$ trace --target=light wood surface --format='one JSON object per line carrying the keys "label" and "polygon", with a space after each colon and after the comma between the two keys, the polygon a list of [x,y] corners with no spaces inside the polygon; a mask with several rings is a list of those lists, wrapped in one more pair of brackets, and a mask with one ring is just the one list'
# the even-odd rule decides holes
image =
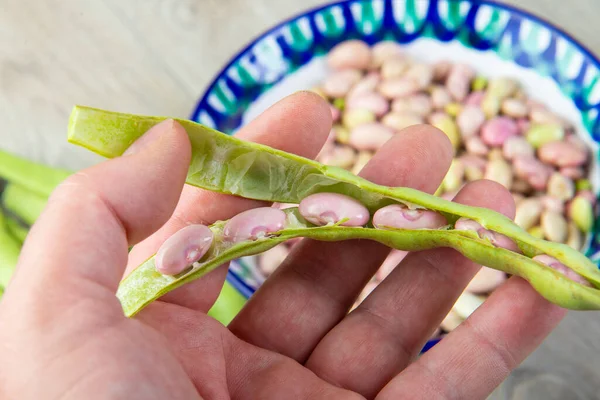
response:
{"label": "light wood surface", "polygon": [[[89,0],[0,0],[0,7],[0,141],[2,149],[51,165],[75,169],[86,167],[101,160],[85,151],[70,145],[65,140],[67,121],[71,108],[75,103],[129,112],[188,117],[207,84],[226,61],[250,39],[281,20],[303,10],[324,3],[317,0],[296,1],[292,0]],[[515,382],[523,382],[518,391],[497,390],[492,399],[600,399],[600,313],[578,313],[572,312],[559,327],[503,386],[510,389]],[[534,12],[565,29],[595,53],[600,54],[600,39],[598,23],[600,4],[599,0],[512,0],[507,2]],[[572,389],[581,393],[577,398]]]}

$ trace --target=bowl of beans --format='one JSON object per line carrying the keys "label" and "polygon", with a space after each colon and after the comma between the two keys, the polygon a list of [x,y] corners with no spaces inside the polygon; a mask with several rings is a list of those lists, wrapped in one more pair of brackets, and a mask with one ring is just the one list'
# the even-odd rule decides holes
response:
{"label": "bowl of beans", "polygon": [[[455,150],[453,162],[436,195],[451,200],[467,182],[482,179],[494,180],[510,190],[516,203],[516,223],[535,237],[566,244],[600,263],[600,236],[597,222],[598,172],[598,145],[600,141],[600,61],[568,34],[530,14],[508,6],[480,0],[350,0],[325,5],[292,18],[267,31],[234,56],[214,80],[198,104],[191,119],[231,135],[280,99],[299,90],[313,90],[329,102],[334,123],[328,140],[316,160],[357,173],[387,140],[410,125],[431,124],[446,133]],[[482,266],[427,344],[425,351],[464,321],[508,276],[503,272]],[[259,256],[240,259],[232,263],[227,280],[248,299],[275,270],[298,241],[294,240],[277,246]],[[355,307],[397,266],[407,253],[393,250],[357,299]],[[287,204],[277,204],[273,207],[286,208]]]}

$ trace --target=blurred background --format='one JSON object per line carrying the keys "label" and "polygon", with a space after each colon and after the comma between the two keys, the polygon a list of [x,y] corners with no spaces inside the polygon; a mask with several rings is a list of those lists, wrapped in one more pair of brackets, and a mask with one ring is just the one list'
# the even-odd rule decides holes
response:
{"label": "blurred background", "polygon": [[[0,6],[0,115],[3,124],[0,133],[0,149],[42,164],[72,170],[84,168],[102,159],[66,142],[67,119],[73,105],[78,104],[132,113],[188,118],[214,75],[250,40],[272,26],[300,12],[326,3],[318,0],[270,0],[147,0],[141,1],[103,0],[84,1],[70,0],[1,0]],[[572,313],[546,341],[505,383],[491,398],[499,399],[599,399],[600,380],[600,313]],[[597,19],[600,12],[599,0],[512,0],[505,3],[523,8],[561,27],[596,54],[600,54],[600,38]]]}

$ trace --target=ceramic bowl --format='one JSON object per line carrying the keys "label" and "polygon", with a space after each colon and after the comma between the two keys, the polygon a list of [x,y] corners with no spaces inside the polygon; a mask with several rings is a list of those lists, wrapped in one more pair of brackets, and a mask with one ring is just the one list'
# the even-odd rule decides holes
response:
{"label": "ceramic bowl", "polygon": [[[192,116],[193,120],[227,133],[232,134],[278,100],[299,90],[308,89],[321,82],[328,72],[323,56],[334,46],[344,40],[357,38],[371,44],[384,40],[394,40],[404,45],[407,54],[426,63],[445,59],[457,62],[466,62],[488,77],[507,75],[516,78],[524,87],[529,96],[546,104],[553,111],[574,123],[578,132],[597,155],[600,138],[599,110],[600,104],[600,63],[594,55],[565,32],[529,13],[506,5],[483,0],[348,0],[329,4],[300,14],[279,24],[252,41],[220,71],[199,102]],[[251,257],[231,263],[228,281],[245,297],[251,296],[264,280]],[[584,252],[596,262],[600,261],[599,223],[588,237]],[[595,159],[592,175],[596,193],[598,189],[598,167]],[[429,342],[424,350],[430,348],[437,340]]]}

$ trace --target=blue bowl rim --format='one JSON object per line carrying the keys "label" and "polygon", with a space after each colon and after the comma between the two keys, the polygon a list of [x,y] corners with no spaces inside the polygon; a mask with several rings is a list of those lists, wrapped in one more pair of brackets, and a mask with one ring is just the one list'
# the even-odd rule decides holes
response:
{"label": "blue bowl rim", "polygon": [[[283,20],[279,23],[253,37],[246,45],[235,53],[229,60],[226,65],[219,70],[206,88],[203,95],[197,103],[191,116],[192,121],[197,120],[204,104],[206,104],[209,96],[217,84],[219,80],[230,67],[244,54],[258,42],[288,24],[297,19],[307,15],[311,15],[328,8],[362,0],[341,0],[331,2],[299,12]],[[522,18],[535,22],[546,28],[559,34],[588,58],[599,71],[600,69],[600,58],[586,46],[573,36],[555,24],[540,16],[535,15],[530,12],[519,7],[498,2],[494,0],[462,0],[473,4],[484,5],[498,8],[518,15]],[[246,299],[250,298],[254,290],[250,287],[240,278],[229,270],[226,279]],[[423,353],[430,349],[443,339],[443,337],[438,337],[427,341],[421,353]]]}
{"label": "blue bowl rim", "polygon": [[[203,95],[197,103],[191,116],[191,120],[197,120],[204,104],[208,101],[208,97],[215,87],[222,76],[233,64],[239,60],[241,56],[254,46],[259,41],[293,21],[305,15],[311,15],[328,8],[338,5],[359,1],[361,0],[339,0],[305,10],[295,14],[257,35],[250,40],[247,45],[235,53],[229,60],[226,65],[219,70],[206,88]],[[549,29],[559,33],[580,51],[588,57],[600,71],[600,58],[586,46],[573,36],[555,24],[542,17],[535,15],[530,12],[519,7],[491,0],[459,0],[473,3],[471,4],[487,5],[508,11],[535,22]]]}

